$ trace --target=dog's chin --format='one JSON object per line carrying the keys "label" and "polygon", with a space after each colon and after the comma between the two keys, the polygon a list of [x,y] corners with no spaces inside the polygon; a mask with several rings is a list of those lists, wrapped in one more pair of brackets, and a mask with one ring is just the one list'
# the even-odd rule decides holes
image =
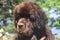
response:
{"label": "dog's chin", "polygon": [[29,31],[25,33],[22,33],[23,35],[29,37],[33,35],[33,31]]}
{"label": "dog's chin", "polygon": [[31,33],[27,34],[23,34],[25,35],[23,36],[30,37],[34,34],[33,33],[29,34]]}

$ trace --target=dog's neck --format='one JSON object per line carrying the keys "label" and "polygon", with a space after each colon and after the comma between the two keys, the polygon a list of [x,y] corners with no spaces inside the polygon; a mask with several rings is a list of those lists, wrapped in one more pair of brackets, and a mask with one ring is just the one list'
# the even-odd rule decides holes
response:
{"label": "dog's neck", "polygon": [[33,34],[30,36],[25,36],[21,34],[22,35],[18,34],[17,33],[18,37],[17,39],[20,40],[45,40],[46,38],[46,36],[38,37],[37,36]]}

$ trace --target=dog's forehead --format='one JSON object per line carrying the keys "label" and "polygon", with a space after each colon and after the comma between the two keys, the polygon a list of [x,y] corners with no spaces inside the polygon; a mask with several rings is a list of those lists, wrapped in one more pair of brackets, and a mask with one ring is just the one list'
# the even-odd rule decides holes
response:
{"label": "dog's forehead", "polygon": [[20,4],[16,6],[14,11],[18,13],[15,14],[19,14],[23,11],[26,12],[30,12],[36,10],[37,8],[36,9],[37,5],[35,3],[29,2],[25,2],[27,3],[20,3]]}

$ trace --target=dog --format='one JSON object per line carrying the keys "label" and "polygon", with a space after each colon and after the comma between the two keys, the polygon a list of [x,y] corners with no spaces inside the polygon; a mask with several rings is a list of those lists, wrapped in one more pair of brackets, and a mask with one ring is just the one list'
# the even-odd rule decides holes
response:
{"label": "dog", "polygon": [[16,31],[16,34],[18,35],[16,35],[14,40],[39,40],[43,37],[45,37],[44,40],[54,40],[54,37],[51,31],[48,27],[47,25],[48,21],[48,18],[47,17],[39,5],[35,3],[29,2],[23,2],[15,6],[13,13],[14,11],[14,18],[15,22],[14,20],[17,33]]}

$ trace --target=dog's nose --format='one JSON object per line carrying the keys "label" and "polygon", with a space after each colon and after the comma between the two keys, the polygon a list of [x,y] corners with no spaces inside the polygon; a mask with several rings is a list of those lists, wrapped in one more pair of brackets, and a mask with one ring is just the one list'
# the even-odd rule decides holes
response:
{"label": "dog's nose", "polygon": [[24,26],[22,25],[18,25],[19,28],[22,28]]}

